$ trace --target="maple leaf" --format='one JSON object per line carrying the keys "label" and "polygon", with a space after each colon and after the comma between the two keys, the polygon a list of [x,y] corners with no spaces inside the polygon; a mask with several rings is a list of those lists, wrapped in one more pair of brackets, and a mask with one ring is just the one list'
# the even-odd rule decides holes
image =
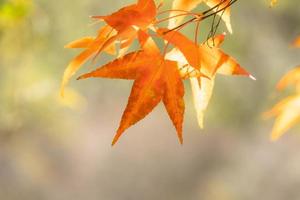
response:
{"label": "maple leaf", "polygon": [[154,1],[152,0],[138,0],[137,4],[130,5],[123,8],[107,16],[93,16],[95,17],[93,18],[102,19],[109,25],[115,29],[119,32],[121,32],[125,31],[132,26],[137,26],[142,29],[147,29],[150,24],[154,22],[156,15],[156,6]]}
{"label": "maple leaf", "polygon": [[183,143],[182,131],[182,127],[184,111],[184,102],[183,98],[184,94],[184,87],[178,69],[176,62],[164,59],[160,54],[159,50],[154,42],[151,38],[148,38],[143,45],[143,50],[127,54],[126,55],[107,64],[91,72],[79,77],[79,79],[83,79],[93,77],[109,78],[126,79],[130,79],[134,80],[133,85],[127,106],[124,112],[117,132],[113,140],[112,145],[116,143],[124,131],[142,119],[152,111],[156,107],[159,102],[163,101],[169,116],[175,126],[180,143]]}
{"label": "maple leaf", "polygon": [[[218,13],[218,14],[222,19],[225,23],[228,31],[231,33],[233,32],[230,20],[230,8],[231,0],[174,0],[173,3],[172,9],[175,11],[171,12],[170,16],[174,16],[178,15],[178,13],[186,12],[190,11],[194,9],[201,3],[206,3],[210,8],[214,8],[213,11]],[[184,18],[184,16],[180,16],[170,20],[169,26],[170,30],[173,27],[178,25]],[[219,11],[221,10],[224,9],[224,12],[218,12]]]}
{"label": "maple leaf", "polygon": [[277,85],[277,90],[282,90],[288,87],[289,86],[295,86],[297,93],[296,95],[292,96],[290,96],[281,101],[277,104],[269,111],[263,114],[264,118],[276,117],[276,119],[271,135],[271,140],[275,141],[276,140],[277,140],[286,132],[293,126],[300,121],[300,66],[290,71],[281,79]]}
{"label": "maple leaf", "polygon": [[198,123],[201,129],[203,125],[204,114],[206,110],[212,95],[215,82],[215,77],[217,73],[225,75],[240,75],[247,76],[255,80],[255,78],[245,70],[237,63],[235,59],[224,53],[219,47],[222,43],[224,39],[225,35],[224,34],[216,36],[215,38],[211,38],[206,42],[200,45],[196,45],[179,32],[175,32],[164,34],[162,34],[167,32],[166,29],[161,29],[157,31],[162,35],[162,37],[176,46],[180,50],[173,50],[167,54],[167,58],[178,61],[180,67],[187,66],[184,68],[193,68],[188,71],[199,71],[199,73],[208,75],[210,79],[198,77],[190,77],[190,80],[192,89],[194,104],[197,115]]}
{"label": "maple leaf", "polygon": [[[76,57],[69,65],[65,71],[62,83],[62,94],[64,87],[69,80],[84,63],[94,55],[93,61],[102,51],[116,55],[115,43],[120,41],[120,46],[117,58],[108,64],[104,65],[89,73],[82,75],[77,79],[84,79],[93,77],[134,80],[132,89],[118,129],[112,143],[113,146],[127,129],[141,120],[145,117],[162,101],[173,124],[177,132],[180,143],[183,143],[182,128],[185,107],[183,98],[184,94],[184,88],[182,79],[190,78],[199,125],[203,128],[203,116],[212,95],[214,86],[216,73],[228,75],[244,75],[253,77],[245,70],[230,56],[224,53],[219,47],[224,39],[225,35],[220,35],[210,39],[206,42],[200,45],[190,40],[176,30],[179,30],[189,23],[196,21],[198,26],[200,21],[209,17],[218,14],[225,22],[229,31],[232,32],[230,22],[230,6],[237,0],[189,0],[174,0],[173,9],[170,17],[156,21],[157,10],[162,5],[156,6],[154,0],[138,0],[137,3],[122,8],[116,12],[106,16],[93,16],[93,18],[104,22],[108,24],[100,29],[97,37],[84,37],[65,46],[68,48],[84,48],[83,52]],[[151,37],[148,34],[148,29],[154,30],[160,38],[164,39],[167,43],[162,54]],[[188,12],[204,1],[211,8],[202,14],[195,14]],[[177,27],[172,29],[156,28],[156,25],[167,20],[172,20]],[[135,39],[137,38],[142,48],[134,52],[124,54]],[[176,18],[185,15],[192,15],[192,19],[180,25],[177,25],[183,18]],[[183,12],[186,13],[178,16],[172,16],[174,12]],[[176,46],[169,52],[167,51],[169,44]],[[159,14],[165,13],[170,11],[159,12]],[[195,35],[197,37],[197,31]]]}
{"label": "maple leaf", "polygon": [[248,72],[241,67],[233,58],[222,51],[218,46],[223,42],[225,35],[223,34],[218,36],[213,39],[211,38],[209,41],[199,45],[196,44],[192,41],[179,32],[176,31],[168,32],[168,29],[161,28],[156,31],[161,37],[173,45],[180,50],[180,51],[184,56],[188,64],[194,68],[203,71],[205,75],[211,76],[215,74],[219,69],[219,73],[227,75],[232,74],[251,76]]}
{"label": "maple leaf", "polygon": [[107,46],[119,39],[121,43],[121,49],[126,49],[131,45],[135,38],[139,30],[145,30],[149,28],[155,22],[157,10],[154,0],[138,0],[137,4],[130,5],[122,8],[116,12],[112,13],[111,15],[103,16],[93,16],[94,19],[104,20],[107,24],[115,29],[117,33],[109,38],[103,45],[99,50],[97,54],[98,54]]}

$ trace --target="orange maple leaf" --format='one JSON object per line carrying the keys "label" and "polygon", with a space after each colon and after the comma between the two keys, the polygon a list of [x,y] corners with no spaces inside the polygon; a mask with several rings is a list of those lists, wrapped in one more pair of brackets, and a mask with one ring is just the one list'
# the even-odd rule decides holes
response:
{"label": "orange maple leaf", "polygon": [[218,74],[229,75],[240,75],[247,76],[255,80],[255,78],[237,63],[237,61],[230,56],[224,53],[219,47],[222,43],[226,35],[222,34],[210,39],[206,42],[202,44],[197,45],[193,42],[180,33],[176,31],[165,34],[163,34],[167,32],[166,29],[161,29],[157,32],[161,33],[162,37],[168,41],[176,46],[180,51],[173,49],[167,56],[169,59],[179,61],[179,67],[186,66],[185,68],[193,68],[194,70],[190,69],[187,71],[192,71],[195,75],[195,71],[199,71],[198,74],[204,74],[208,75],[211,79],[196,77],[190,77],[194,103],[195,109],[197,113],[197,117],[200,128],[203,128],[204,113],[206,110],[212,95],[214,86],[216,71]]}
{"label": "orange maple leaf", "polygon": [[[73,60],[71,62],[65,71],[62,83],[62,93],[65,85],[78,69],[89,59],[93,56],[95,58],[104,51],[112,54],[116,54],[115,43],[120,41],[120,46],[117,59],[89,73],[82,75],[77,79],[83,79],[94,77],[135,80],[124,112],[118,129],[112,143],[113,146],[121,136],[123,132],[149,114],[156,106],[159,102],[163,102],[170,118],[177,132],[180,143],[183,143],[182,128],[184,109],[184,88],[182,79],[190,78],[199,125],[203,126],[203,116],[212,95],[216,73],[230,75],[242,75],[251,76],[248,72],[241,67],[232,57],[224,53],[219,47],[224,39],[225,35],[221,35],[210,39],[205,43],[198,45],[197,39],[198,35],[198,28],[200,21],[218,14],[225,22],[229,31],[232,32],[230,22],[230,6],[237,0],[174,0],[173,9],[156,13],[160,6],[156,7],[154,0],[138,0],[136,4],[129,5],[107,16],[93,16],[93,18],[105,22],[107,25],[101,28],[96,38],[90,37],[85,37],[68,44],[66,48],[84,48],[83,52]],[[186,25],[196,21],[196,27],[195,42],[191,41],[178,31]],[[156,35],[167,42],[162,54],[149,34],[148,36],[149,29],[157,33]],[[204,2],[211,8],[204,12],[199,14],[194,14],[189,11],[195,8],[200,2]],[[124,54],[135,39],[137,38],[142,48],[134,52]],[[176,26],[170,29],[157,28],[159,23],[167,21]],[[171,16],[160,20],[156,20],[157,15],[169,12],[171,12]],[[182,19],[181,16],[186,16],[189,15],[194,17],[186,22],[179,24]],[[173,16],[174,12],[183,12],[183,15]],[[168,52],[169,43],[174,46],[172,50]],[[216,34],[214,29],[212,35]]]}
{"label": "orange maple leaf", "polygon": [[[234,59],[222,51],[218,46],[220,44],[221,44],[225,36],[226,35],[221,35],[217,37],[215,41],[217,46],[212,46],[205,43],[198,45],[189,39],[179,32],[176,31],[168,32],[168,29],[161,28],[157,31],[159,35],[179,49],[186,59],[189,65],[198,70],[202,70],[209,76],[213,76],[219,69],[222,65],[222,69],[220,69],[219,73],[228,74],[233,74],[251,76],[248,72],[241,67]],[[208,43],[213,43],[212,41]]]}
{"label": "orange maple leaf", "polygon": [[127,48],[131,45],[137,34],[138,30],[147,30],[155,22],[156,18],[157,9],[154,0],[138,0],[137,4],[130,5],[123,8],[107,16],[92,16],[96,19],[103,20],[117,31],[117,33],[108,39],[99,50],[97,54],[98,54],[107,46],[119,39],[121,43],[121,49]]}
{"label": "orange maple leaf", "polygon": [[184,87],[178,69],[176,62],[164,59],[160,54],[160,52],[153,40],[149,37],[143,45],[143,50],[128,54],[105,65],[90,73],[80,76],[79,79],[82,79],[92,77],[111,78],[126,79],[133,79],[134,82],[127,106],[124,112],[117,132],[113,140],[112,145],[116,143],[124,131],[142,119],[154,109],[160,101],[163,101],[170,118],[175,126],[180,143],[183,143],[182,131],[182,127],[184,111],[184,102],[183,98],[184,94]]}

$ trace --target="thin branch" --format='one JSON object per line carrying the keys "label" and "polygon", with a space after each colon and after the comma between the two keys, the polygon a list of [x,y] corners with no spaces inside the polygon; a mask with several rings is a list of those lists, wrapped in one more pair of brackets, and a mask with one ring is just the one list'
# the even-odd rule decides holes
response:
{"label": "thin branch", "polygon": [[207,15],[205,15],[214,9],[219,8],[217,7],[221,5],[226,1],[224,0],[223,1],[211,9],[208,10],[203,13],[205,13],[204,15],[201,13],[199,14],[195,17],[179,25],[178,26],[171,29],[165,32],[164,34],[166,34],[173,31],[180,29],[180,28],[185,26],[190,23],[204,20],[221,12],[223,12],[229,7],[238,1],[239,0],[232,0],[225,6],[221,9]]}

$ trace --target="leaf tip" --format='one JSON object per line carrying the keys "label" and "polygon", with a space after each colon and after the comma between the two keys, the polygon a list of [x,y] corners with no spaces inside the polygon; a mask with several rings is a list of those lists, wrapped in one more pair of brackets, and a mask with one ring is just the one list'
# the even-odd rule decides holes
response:
{"label": "leaf tip", "polygon": [[78,77],[77,78],[76,80],[81,80],[86,79],[92,77],[92,73],[88,73],[86,74],[81,75]]}
{"label": "leaf tip", "polygon": [[204,116],[202,112],[200,112],[197,116],[197,120],[199,128],[202,130],[204,129]]}
{"label": "leaf tip", "polygon": [[114,137],[113,142],[112,140],[111,146],[114,147],[118,140],[118,137]]}
{"label": "leaf tip", "polygon": [[77,77],[76,81],[77,80],[81,80],[84,79],[84,75]]}
{"label": "leaf tip", "polygon": [[257,80],[254,76],[250,74],[249,77],[251,79],[255,81]]}
{"label": "leaf tip", "polygon": [[111,147],[114,147],[116,143],[116,141],[114,141],[111,143]]}
{"label": "leaf tip", "polygon": [[119,128],[116,134],[113,139],[112,144],[111,142],[111,146],[114,146],[117,142],[122,134],[124,130],[122,130]]}
{"label": "leaf tip", "polygon": [[60,91],[60,97],[63,98],[65,97],[65,83],[64,80],[61,84]]}
{"label": "leaf tip", "polygon": [[183,138],[181,137],[180,136],[179,141],[180,145],[183,146]]}
{"label": "leaf tip", "polygon": [[233,34],[233,30],[230,22],[228,23],[226,23],[226,25],[227,29],[230,34]]}

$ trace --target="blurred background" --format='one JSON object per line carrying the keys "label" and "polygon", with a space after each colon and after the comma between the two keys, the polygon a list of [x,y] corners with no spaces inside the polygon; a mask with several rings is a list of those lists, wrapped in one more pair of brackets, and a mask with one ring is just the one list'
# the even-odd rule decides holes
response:
{"label": "blurred background", "polygon": [[[59,86],[63,72],[68,63],[78,52],[62,48],[65,44],[80,37],[94,35],[99,25],[92,25],[89,15],[105,15],[135,1],[131,0],[72,0],[49,1],[35,0],[0,0],[0,189],[0,200],[83,200],[110,200],[155,199],[245,200],[262,199],[267,200],[300,199],[300,140],[299,127],[295,127],[277,142],[273,143],[268,140],[274,120],[262,121],[261,113],[267,110],[282,97],[289,93],[279,95],[275,90],[275,85],[282,75],[300,63],[300,50],[290,48],[289,44],[300,32],[300,3],[292,0],[280,1],[277,7],[270,9],[268,0],[239,1],[232,8],[233,35],[228,35],[223,49],[235,58],[256,77],[257,81],[241,77],[232,77],[218,76],[215,91],[206,116],[204,131],[199,129],[193,108],[189,85],[186,83],[186,110],[184,128],[184,146],[179,145],[175,131],[164,109],[161,105],[142,121],[127,131],[115,147],[110,146],[128,97],[132,83],[128,81],[97,79],[70,82],[65,99],[59,97]],[[99,66],[113,58],[105,55],[99,59]],[[77,75],[92,69],[89,64]],[[209,23],[205,22],[202,28],[207,31]],[[192,29],[187,28],[186,32],[192,37]],[[164,8],[167,9],[172,0],[168,0]],[[223,24],[218,31],[225,31]]]}

